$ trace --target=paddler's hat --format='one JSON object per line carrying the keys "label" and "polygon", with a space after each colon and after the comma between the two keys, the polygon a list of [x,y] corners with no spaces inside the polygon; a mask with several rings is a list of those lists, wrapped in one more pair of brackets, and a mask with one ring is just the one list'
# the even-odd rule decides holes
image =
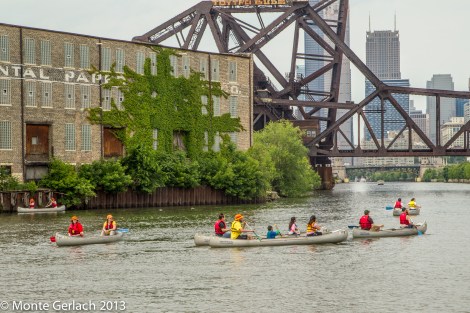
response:
{"label": "paddler's hat", "polygon": [[243,219],[243,216],[240,214],[236,214],[235,216],[235,220],[239,220]]}
{"label": "paddler's hat", "polygon": [[78,217],[76,216],[72,216],[71,219],[71,221],[76,220],[78,221]]}

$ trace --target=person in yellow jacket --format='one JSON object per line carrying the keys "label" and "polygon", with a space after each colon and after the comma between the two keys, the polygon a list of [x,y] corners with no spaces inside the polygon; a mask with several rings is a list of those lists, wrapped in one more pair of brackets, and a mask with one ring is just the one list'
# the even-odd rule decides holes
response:
{"label": "person in yellow jacket", "polygon": [[235,220],[232,222],[231,227],[231,238],[232,240],[239,239],[252,239],[252,235],[250,234],[243,234],[241,233],[246,233],[253,232],[253,230],[247,230],[243,228],[245,224],[243,220],[243,216],[240,214],[236,214],[235,216]]}
{"label": "person in yellow jacket", "polygon": [[115,220],[114,222],[113,216],[109,214],[108,216],[107,214],[107,218],[103,225],[103,230],[102,228],[101,236],[110,235],[115,235],[117,227],[117,224]]}
{"label": "person in yellow jacket", "polygon": [[417,209],[422,207],[417,204],[416,203],[415,198],[412,198],[408,204],[408,208],[411,209]]}

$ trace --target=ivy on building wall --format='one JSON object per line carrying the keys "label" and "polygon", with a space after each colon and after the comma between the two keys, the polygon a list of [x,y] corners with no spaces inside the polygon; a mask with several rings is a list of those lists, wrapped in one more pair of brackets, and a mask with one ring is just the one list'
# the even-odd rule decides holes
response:
{"label": "ivy on building wall", "polygon": [[[107,125],[117,129],[115,133],[129,151],[142,144],[148,147],[154,147],[154,134],[156,129],[157,151],[170,153],[183,145],[189,157],[193,158],[203,151],[206,144],[205,137],[207,131],[207,147],[213,147],[217,133],[238,132],[244,130],[238,118],[231,118],[229,112],[220,116],[214,116],[213,101],[212,97],[228,97],[227,93],[222,90],[219,82],[212,82],[202,79],[202,74],[192,71],[188,77],[173,77],[170,55],[177,55],[176,51],[159,47],[148,47],[157,53],[157,75],[153,75],[151,60],[147,57],[144,67],[144,74],[139,74],[125,65],[123,73],[116,73],[113,66],[110,73],[94,70],[95,73],[109,76],[108,82],[103,84],[103,88],[118,87],[122,93],[123,97],[122,103],[117,104],[114,98],[111,99],[111,111],[103,111],[101,107],[89,109],[89,121],[95,124]],[[203,109],[202,96],[206,96],[208,101],[204,113]]]}

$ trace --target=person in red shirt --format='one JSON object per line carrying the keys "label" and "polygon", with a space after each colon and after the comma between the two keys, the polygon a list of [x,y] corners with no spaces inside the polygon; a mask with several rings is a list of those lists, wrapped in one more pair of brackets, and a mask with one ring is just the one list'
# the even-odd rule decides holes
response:
{"label": "person in red shirt", "polygon": [[228,228],[225,221],[225,217],[223,213],[220,213],[219,215],[219,219],[215,222],[214,227],[214,231],[216,236],[228,238],[230,238],[231,235],[230,228]]}
{"label": "person in red shirt", "polygon": [[408,209],[404,208],[402,209],[402,213],[399,218],[400,220],[400,227],[405,228],[413,228],[414,226],[414,225],[409,215],[409,213]]}
{"label": "person in red shirt", "polygon": [[49,203],[44,207],[50,207],[55,208],[57,207],[57,203],[55,199],[56,198],[51,197]]}
{"label": "person in red shirt", "polygon": [[68,232],[69,236],[79,236],[83,237],[84,236],[83,227],[79,221],[77,216],[72,216],[71,220],[71,224],[69,225]]}
{"label": "person in red shirt", "polygon": [[373,220],[369,215],[369,210],[365,210],[364,213],[364,214],[360,219],[359,224],[361,228],[361,229],[366,230],[374,231],[378,231],[385,225],[378,225],[374,224]]}
{"label": "person in red shirt", "polygon": [[114,222],[113,216],[110,214],[108,214],[105,222],[104,222],[101,234],[101,236],[108,235],[115,235],[116,233],[117,225],[115,220]]}
{"label": "person in red shirt", "polygon": [[33,198],[30,198],[29,203],[29,208],[35,208],[35,202]]}
{"label": "person in red shirt", "polygon": [[395,202],[394,208],[397,209],[395,208],[402,209],[403,207],[401,198],[397,198],[399,199]]}

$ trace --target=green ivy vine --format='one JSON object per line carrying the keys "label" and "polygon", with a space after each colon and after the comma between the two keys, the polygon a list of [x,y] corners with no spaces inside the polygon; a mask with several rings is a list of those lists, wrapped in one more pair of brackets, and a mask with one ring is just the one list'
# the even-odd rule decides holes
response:
{"label": "green ivy vine", "polygon": [[[140,145],[144,145],[150,148],[153,146],[153,130],[158,129],[158,144],[157,151],[161,152],[172,153],[175,149],[173,142],[175,132],[181,133],[188,157],[194,158],[203,151],[205,143],[204,132],[208,133],[208,147],[212,147],[216,133],[238,132],[244,130],[238,118],[231,118],[229,113],[218,116],[214,116],[212,96],[228,98],[228,94],[221,89],[220,83],[204,80],[201,73],[191,71],[189,77],[174,77],[171,73],[170,55],[178,55],[175,50],[158,47],[148,47],[157,53],[157,75],[152,75],[150,58],[145,59],[144,74],[139,74],[127,66],[124,67],[124,73],[116,73],[114,64],[109,72],[102,72],[95,69],[91,72],[109,76],[109,81],[102,87],[109,89],[117,86],[123,94],[124,99],[119,110],[113,98],[111,98],[111,111],[103,111],[101,107],[89,109],[89,121],[94,124],[108,125],[118,130],[114,133],[123,143],[126,149],[130,150]],[[207,96],[207,114],[203,114],[202,109],[203,105],[201,96]]]}

